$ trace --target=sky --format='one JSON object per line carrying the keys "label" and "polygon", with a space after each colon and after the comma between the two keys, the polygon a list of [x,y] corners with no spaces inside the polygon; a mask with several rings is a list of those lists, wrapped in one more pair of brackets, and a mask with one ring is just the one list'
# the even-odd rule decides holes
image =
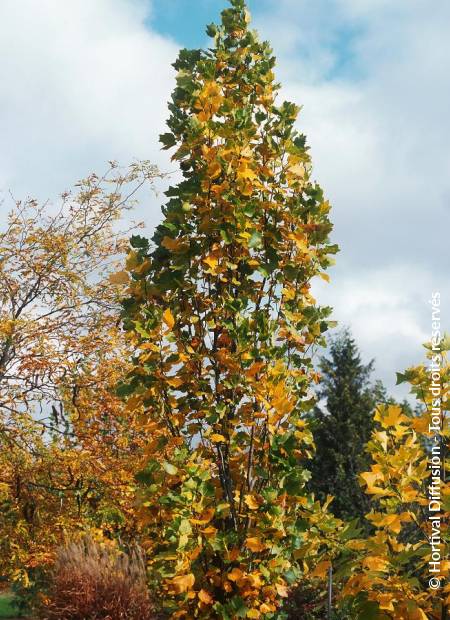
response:
{"label": "sky", "polygon": [[[430,294],[439,289],[442,297],[443,327],[449,328],[448,252],[450,185],[450,82],[446,76],[450,65],[450,2],[438,0],[431,5],[428,0],[249,0],[254,26],[272,45],[278,60],[276,73],[283,86],[281,96],[303,106],[297,127],[308,136],[314,167],[313,177],[321,184],[332,204],[333,240],[342,247],[328,285],[323,281],[314,288],[319,304],[334,306],[334,318],[351,329],[366,361],[376,358],[376,375],[400,398],[404,388],[394,388],[395,373],[423,360],[422,343],[431,337]],[[59,194],[92,171],[103,172],[113,158],[125,164],[137,158],[153,161],[164,171],[174,171],[167,154],[159,149],[158,135],[164,131],[168,100],[174,84],[173,63],[180,47],[208,45],[204,25],[217,20],[225,0],[4,0],[0,1],[0,196],[5,197],[0,209],[7,211],[10,196],[55,201]],[[160,220],[164,195],[155,196],[145,196],[137,212],[150,232]]]}

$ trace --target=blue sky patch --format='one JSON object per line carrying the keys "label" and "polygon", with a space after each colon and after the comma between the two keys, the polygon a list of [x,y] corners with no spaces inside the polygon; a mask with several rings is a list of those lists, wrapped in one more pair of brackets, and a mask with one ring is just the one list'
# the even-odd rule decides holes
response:
{"label": "blue sky patch", "polygon": [[[197,48],[202,47],[209,41],[205,31],[206,25],[212,22],[220,22],[220,12],[230,4],[224,0],[153,0],[151,24],[159,33],[175,39],[180,45],[190,48]],[[248,2],[249,10],[255,10],[256,0]]]}

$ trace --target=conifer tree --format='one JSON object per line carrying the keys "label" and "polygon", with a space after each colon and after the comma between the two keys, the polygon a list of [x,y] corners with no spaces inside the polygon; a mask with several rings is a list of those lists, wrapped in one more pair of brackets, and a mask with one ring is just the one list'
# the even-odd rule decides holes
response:
{"label": "conifer tree", "polygon": [[335,496],[331,508],[335,515],[342,519],[363,518],[369,509],[369,499],[359,484],[358,475],[369,467],[370,458],[365,449],[374,427],[373,414],[376,404],[386,400],[385,390],[380,382],[371,385],[370,379],[374,362],[363,364],[355,341],[346,329],[330,342],[329,357],[321,357],[320,368],[322,375],[318,392],[319,404],[313,409],[311,425],[316,449],[310,468],[312,476],[308,486],[321,501],[329,495]]}
{"label": "conifer tree", "polygon": [[135,235],[127,265],[130,276],[129,298],[124,303],[125,325],[134,348],[135,370],[118,390],[128,398],[128,410],[141,407],[149,439],[145,468],[137,476],[142,484],[141,521],[147,536],[152,584],[160,592],[165,610],[177,617],[222,618],[273,618],[290,584],[323,552],[322,529],[327,529],[328,542],[333,539],[333,524],[325,509],[311,500],[304,487],[309,474],[300,462],[310,455],[312,438],[303,416],[313,403],[310,387],[318,378],[310,359],[315,348],[323,343],[330,309],[318,307],[310,291],[311,278],[324,275],[338,247],[329,244],[329,206],[319,186],[310,179],[311,165],[305,138],[293,128],[300,108],[289,102],[278,103],[272,49],[249,28],[249,15],[243,0],[231,0],[231,7],[222,12],[222,24],[207,26],[215,47],[207,50],[182,50],[175,64],[177,84],[170,105],[169,132],[160,137],[165,148],[175,148],[173,159],[179,163],[184,179],[168,190],[163,220],[150,242]]}

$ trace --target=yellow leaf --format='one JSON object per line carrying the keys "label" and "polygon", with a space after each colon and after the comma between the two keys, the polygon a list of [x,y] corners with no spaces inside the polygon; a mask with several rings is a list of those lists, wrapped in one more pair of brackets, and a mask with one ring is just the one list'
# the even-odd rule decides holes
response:
{"label": "yellow leaf", "polygon": [[262,613],[270,613],[276,611],[276,606],[273,604],[266,603],[262,603],[260,606],[259,611]]}
{"label": "yellow leaf", "polygon": [[259,507],[260,503],[259,503],[257,498],[253,495],[246,495],[245,498],[245,502],[250,509],[253,510],[257,510]]}
{"label": "yellow leaf", "polygon": [[203,259],[203,262],[208,265],[208,266],[213,273],[214,271],[217,266],[219,262],[218,258],[210,255]]}
{"label": "yellow leaf", "polygon": [[136,252],[132,251],[130,251],[127,256],[126,263],[126,267],[128,271],[131,271],[137,266],[138,262],[138,256]]}
{"label": "yellow leaf", "polygon": [[[264,582],[262,578],[262,574],[258,571],[254,571],[248,575],[247,576],[247,577],[250,581],[253,588],[261,588],[264,586]],[[260,609],[262,610],[262,606]]]}
{"label": "yellow leaf", "polygon": [[201,111],[196,115],[201,122],[206,122],[219,110],[222,100],[220,85],[217,83],[209,81],[211,82],[206,82],[202,90],[199,94],[198,99],[194,108]]}
{"label": "yellow leaf", "polygon": [[208,167],[207,170],[210,179],[213,180],[217,178],[221,175],[222,171],[222,169],[218,161],[212,161]]}
{"label": "yellow leaf", "polygon": [[379,604],[380,609],[382,609],[390,611],[394,611],[392,596],[391,594],[383,594],[379,593],[377,597],[377,600]]}
{"label": "yellow leaf", "polygon": [[379,406],[377,409],[374,417],[375,421],[379,421],[383,428],[393,427],[405,421],[407,421],[407,417],[402,413],[402,408],[397,405],[390,405],[386,406]]}
{"label": "yellow leaf", "polygon": [[215,512],[214,508],[208,508],[205,512],[197,518],[195,518],[189,519],[190,522],[195,525],[205,525],[211,521],[213,517]]}
{"label": "yellow leaf", "polygon": [[386,432],[387,431],[382,431],[374,433],[374,438],[380,443],[382,447],[385,452],[387,451],[388,440],[388,436]]}
{"label": "yellow leaf", "polygon": [[217,533],[218,529],[212,526],[210,526],[201,530],[201,532],[203,535],[209,538],[214,536]]}
{"label": "yellow leaf", "polygon": [[314,569],[311,573],[310,577],[315,577],[323,579],[327,575],[329,567],[330,567],[331,563],[329,560],[325,560],[318,563]]}
{"label": "yellow leaf", "polygon": [[245,196],[251,196],[253,193],[254,188],[252,183],[250,182],[246,182],[244,183],[239,185],[239,191]]}
{"label": "yellow leaf", "polygon": [[246,545],[251,551],[256,552],[260,552],[266,549],[266,545],[257,537],[250,537],[246,539]]}
{"label": "yellow leaf", "polygon": [[236,582],[243,578],[244,574],[241,570],[235,567],[230,572],[227,576],[228,580],[235,582]]}
{"label": "yellow leaf", "polygon": [[188,555],[188,556],[191,561],[195,561],[200,554],[202,550],[202,546],[196,546]]}
{"label": "yellow leaf", "polygon": [[175,388],[176,388],[183,384],[184,382],[185,381],[181,378],[176,376],[172,377],[168,377],[166,378],[166,382],[171,386]]}
{"label": "yellow leaf", "polygon": [[400,533],[402,525],[402,521],[410,521],[411,519],[410,514],[406,512],[399,514],[388,514],[376,513],[367,515],[366,518],[371,521],[378,527],[386,527],[396,534]]}
{"label": "yellow leaf", "polygon": [[220,96],[221,90],[220,84],[214,81],[208,81],[206,82],[205,82],[202,94],[205,98],[214,98]]}
{"label": "yellow leaf", "polygon": [[372,494],[376,494],[385,493],[385,490],[379,487],[374,486],[375,481],[382,479],[382,474],[375,472],[362,472],[359,477],[364,481],[367,486],[367,493]]}
{"label": "yellow leaf", "polygon": [[161,240],[161,245],[167,249],[173,252],[182,252],[188,250],[188,245],[185,240],[180,238],[174,239],[170,237],[166,236]]}
{"label": "yellow leaf", "polygon": [[195,576],[191,573],[185,575],[181,575],[173,578],[170,582],[173,587],[177,593],[181,593],[186,592],[192,588],[195,582]]}
{"label": "yellow leaf", "polygon": [[163,469],[170,475],[173,476],[177,474],[178,470],[178,468],[172,464],[166,461],[163,461],[162,464]]}
{"label": "yellow leaf", "polygon": [[167,326],[170,329],[174,328],[175,320],[169,308],[167,308],[162,315],[163,321]]}
{"label": "yellow leaf", "polygon": [[251,610],[247,611],[247,618],[255,619],[259,619],[261,616],[260,612],[256,609],[249,609]]}
{"label": "yellow leaf", "polygon": [[139,275],[143,275],[149,268],[151,265],[151,261],[147,259],[137,266],[134,270],[135,273]]}
{"label": "yellow leaf", "polygon": [[246,161],[242,161],[239,165],[239,167],[237,173],[237,179],[239,180],[250,181],[256,178],[257,176],[253,169],[251,169]]}
{"label": "yellow leaf", "polygon": [[375,571],[383,571],[387,570],[387,566],[389,563],[387,560],[381,557],[369,556],[363,559],[362,565],[370,570]]}
{"label": "yellow leaf", "polygon": [[288,301],[295,299],[297,292],[295,288],[290,286],[282,289],[282,293],[284,297],[285,300]]}
{"label": "yellow leaf", "polygon": [[417,490],[410,486],[408,486],[400,490],[401,494],[401,497],[402,501],[407,503],[411,502],[415,500],[419,494]]}
{"label": "yellow leaf", "polygon": [[223,435],[215,433],[209,437],[210,441],[211,441],[214,443],[226,442],[226,439]]}
{"label": "yellow leaf", "polygon": [[203,589],[201,589],[198,593],[198,597],[202,603],[209,605],[212,604],[214,599],[213,598],[210,594],[210,593]]}
{"label": "yellow leaf", "polygon": [[305,175],[305,168],[303,164],[296,164],[289,167],[289,173],[297,177],[303,178]]}
{"label": "yellow leaf", "polygon": [[411,425],[414,430],[419,433],[427,433],[429,430],[429,421],[427,417],[425,416],[419,416],[417,417],[416,417],[412,420]]}
{"label": "yellow leaf", "polygon": [[[133,411],[140,406],[141,402],[141,398],[142,397],[135,395],[131,397],[127,400],[126,407],[125,407],[127,411]],[[1,485],[0,483],[0,487],[1,489]]]}
{"label": "yellow leaf", "polygon": [[4,483],[0,483],[0,500],[4,500],[7,498],[8,498],[10,491],[10,487],[8,484]]}
{"label": "yellow leaf", "polygon": [[288,589],[286,585],[287,584],[280,583],[276,583],[275,586],[279,596],[284,598],[288,597]]}
{"label": "yellow leaf", "polygon": [[115,273],[114,273],[109,276],[109,281],[113,284],[127,284],[129,281],[129,274],[125,271],[120,271]]}

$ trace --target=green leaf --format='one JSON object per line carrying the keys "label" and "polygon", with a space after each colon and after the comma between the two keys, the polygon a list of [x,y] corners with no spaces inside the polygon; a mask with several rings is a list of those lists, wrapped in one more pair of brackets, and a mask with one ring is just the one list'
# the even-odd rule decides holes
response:
{"label": "green leaf", "polygon": [[396,372],[396,385],[398,385],[407,381],[405,374],[398,372]]}
{"label": "green leaf", "polygon": [[450,334],[446,333],[444,333],[443,337],[440,344],[440,350],[443,351],[449,351],[450,349]]}
{"label": "green leaf", "polygon": [[367,601],[361,605],[358,611],[358,620],[377,620],[379,616],[378,617],[379,612],[379,608],[377,603],[373,601]]}
{"label": "green leaf", "polygon": [[228,230],[222,228],[220,231],[220,234],[225,243],[228,244],[232,243],[232,239]]}
{"label": "green leaf", "polygon": [[176,475],[178,472],[178,468],[172,464],[171,464],[166,461],[165,460],[162,464],[163,469],[170,475]]}
{"label": "green leaf", "polygon": [[255,230],[252,234],[250,239],[248,243],[248,247],[252,249],[260,248],[262,245],[262,236],[260,232]]}
{"label": "green leaf", "polygon": [[130,244],[133,248],[138,249],[146,249],[150,246],[149,245],[148,239],[139,235],[132,235],[130,239]]}
{"label": "green leaf", "polygon": [[163,150],[165,150],[175,146],[176,142],[175,136],[171,133],[164,133],[159,136],[159,140],[163,145]]}
{"label": "green leaf", "polygon": [[131,395],[135,390],[135,386],[130,384],[122,383],[116,388],[116,392],[117,396],[122,398]]}
{"label": "green leaf", "polygon": [[212,38],[216,36],[217,32],[217,27],[214,23],[210,23],[212,24],[207,25],[206,30],[207,35]]}
{"label": "green leaf", "polygon": [[135,329],[137,333],[139,333],[142,337],[147,338],[149,338],[151,334],[144,328],[140,322],[136,321],[135,320],[134,325]]}

